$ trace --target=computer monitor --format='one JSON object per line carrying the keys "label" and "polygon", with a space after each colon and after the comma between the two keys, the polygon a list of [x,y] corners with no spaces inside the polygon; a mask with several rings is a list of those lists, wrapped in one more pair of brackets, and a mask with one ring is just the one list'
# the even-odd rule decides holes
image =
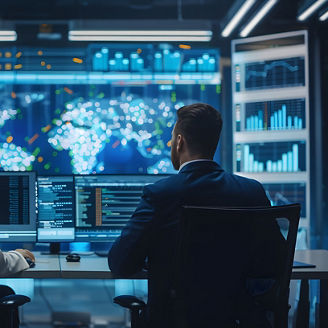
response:
{"label": "computer monitor", "polygon": [[36,241],[36,219],[37,215],[36,210],[36,172],[8,172],[0,172],[0,224],[0,242],[32,242]]}
{"label": "computer monitor", "polygon": [[97,241],[106,242],[112,242],[117,238],[135,210],[140,200],[144,186],[155,182],[167,176],[166,175],[85,175],[75,176],[76,223],[75,238],[76,241],[84,241],[93,242]]}
{"label": "computer monitor", "polygon": [[38,241],[43,242],[65,242],[74,241],[75,235],[74,220],[75,222],[74,201],[74,179],[72,175],[68,176],[38,176],[38,205],[39,209],[38,216],[38,225],[37,229],[38,235]]}

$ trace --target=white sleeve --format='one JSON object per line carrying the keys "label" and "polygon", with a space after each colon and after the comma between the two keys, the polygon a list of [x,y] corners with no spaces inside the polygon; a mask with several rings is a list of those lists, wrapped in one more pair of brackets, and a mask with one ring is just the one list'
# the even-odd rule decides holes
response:
{"label": "white sleeve", "polygon": [[4,252],[0,251],[0,275],[3,276],[13,274],[24,270],[28,268],[29,268],[29,266],[23,255],[16,251],[14,251]]}

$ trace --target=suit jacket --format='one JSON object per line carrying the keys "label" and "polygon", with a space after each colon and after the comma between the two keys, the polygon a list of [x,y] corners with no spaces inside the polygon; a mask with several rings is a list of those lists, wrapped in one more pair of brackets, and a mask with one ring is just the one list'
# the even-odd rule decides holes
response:
{"label": "suit jacket", "polygon": [[[170,285],[169,269],[172,265],[172,261],[175,251],[175,241],[177,233],[177,223],[179,219],[179,211],[182,205],[239,207],[246,206],[270,206],[270,203],[261,184],[257,181],[245,178],[225,172],[215,161],[198,161],[187,164],[177,174],[161,180],[154,184],[145,186],[140,203],[118,239],[114,243],[108,255],[109,266],[113,273],[122,276],[128,276],[136,273],[142,269],[147,257],[149,266],[148,279],[148,292],[147,319],[150,327],[154,328],[171,326],[166,320],[168,311],[167,302]],[[204,307],[209,307],[209,303],[197,312],[206,312]],[[228,280],[225,285],[230,285]],[[216,297],[211,295],[212,299]]]}
{"label": "suit jacket", "polygon": [[3,252],[0,249],[0,276],[5,276],[19,272],[29,268],[29,266],[26,260],[25,259],[20,253],[15,251]]}

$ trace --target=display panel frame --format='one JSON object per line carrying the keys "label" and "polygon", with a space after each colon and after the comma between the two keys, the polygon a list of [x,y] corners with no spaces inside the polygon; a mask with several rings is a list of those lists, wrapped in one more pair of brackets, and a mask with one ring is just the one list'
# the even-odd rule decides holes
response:
{"label": "display panel frame", "polygon": [[[308,34],[306,30],[253,37],[244,39],[233,40],[231,44],[232,62],[232,89],[233,111],[232,119],[233,139],[233,170],[238,174],[249,178],[253,178],[264,184],[295,183],[304,183],[306,186],[306,207],[305,216],[302,211],[302,218],[299,225],[306,228],[310,228],[310,148],[309,79]],[[245,144],[273,142],[287,142],[293,142],[302,141],[306,143],[305,160],[306,171],[288,172],[237,172],[237,160],[240,155],[236,150],[236,144]],[[300,85],[252,90],[246,90],[243,84],[245,76],[245,64],[249,63],[281,60],[299,57],[304,58],[304,85]],[[302,128],[281,128],[287,125],[281,124],[277,124],[280,128],[272,130],[256,129],[252,131],[245,129],[246,122],[246,103],[269,102],[282,102],[285,100],[289,102],[299,99],[304,99],[305,104],[304,111],[305,125],[303,124]]]}

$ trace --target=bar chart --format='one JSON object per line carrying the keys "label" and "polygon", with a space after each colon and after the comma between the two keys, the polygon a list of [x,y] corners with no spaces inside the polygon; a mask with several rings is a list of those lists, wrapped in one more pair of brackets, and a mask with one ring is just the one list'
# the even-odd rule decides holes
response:
{"label": "bar chart", "polygon": [[267,183],[269,184],[264,183],[263,186],[266,192],[267,196],[270,201],[272,206],[278,206],[290,204],[295,203],[301,203],[301,218],[306,216],[306,183]]}
{"label": "bar chart", "polygon": [[300,141],[298,142],[277,142],[263,143],[241,144],[236,144],[236,152],[240,155],[236,157],[237,163],[237,172],[249,172],[253,173],[266,172],[270,173],[283,172],[301,172],[306,170],[306,162],[305,160],[306,146],[305,142]]}
{"label": "bar chart", "polygon": [[191,58],[186,61],[182,66],[182,71],[185,72],[191,72],[195,71],[204,72],[214,72],[216,68],[216,60],[214,56],[210,56],[208,53],[204,53],[201,57],[197,58]]}
{"label": "bar chart", "polygon": [[213,73],[218,71],[218,57],[219,53],[210,49],[198,49],[186,50],[174,48],[173,47],[161,49],[154,47],[153,48],[141,49],[137,45],[133,51],[131,47],[123,49],[116,48],[115,50],[108,47],[104,47],[96,49],[92,49],[91,53],[92,55],[92,71],[99,71],[128,72],[130,71],[137,72],[145,70],[147,71],[176,73],[181,72],[199,72],[204,73],[211,72]]}
{"label": "bar chart", "polygon": [[245,116],[244,129],[247,131],[276,130],[305,129],[305,99],[289,99],[287,100],[282,100],[261,102],[249,103],[245,103]]}

